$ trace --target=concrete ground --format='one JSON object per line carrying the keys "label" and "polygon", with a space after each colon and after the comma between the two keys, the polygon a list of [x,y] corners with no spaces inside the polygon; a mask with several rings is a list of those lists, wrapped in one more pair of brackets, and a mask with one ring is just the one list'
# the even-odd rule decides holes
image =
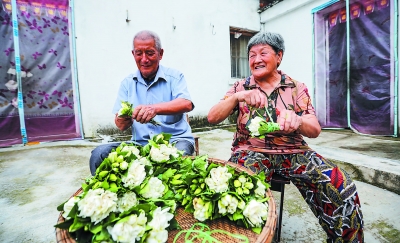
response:
{"label": "concrete ground", "polygon": [[[88,164],[91,150],[99,144],[83,140],[75,141],[44,143],[30,146],[5,148],[0,148],[0,242],[36,242],[41,243],[56,242],[54,225],[57,221],[58,213],[56,207],[74,193],[80,186],[84,179],[90,175]],[[365,223],[365,242],[400,242],[400,198],[399,194],[400,176],[400,139],[396,138],[361,136],[348,131],[324,130],[318,139],[306,139],[311,147],[323,156],[333,160],[350,173],[355,180],[361,200]],[[284,205],[282,236],[281,242],[325,242],[325,234],[319,226],[317,221],[293,185],[288,185],[286,189]],[[226,130],[216,129],[211,131],[195,133],[200,136],[200,154],[207,154],[212,158],[228,160],[233,133]],[[273,192],[274,200],[279,203],[279,193]]]}

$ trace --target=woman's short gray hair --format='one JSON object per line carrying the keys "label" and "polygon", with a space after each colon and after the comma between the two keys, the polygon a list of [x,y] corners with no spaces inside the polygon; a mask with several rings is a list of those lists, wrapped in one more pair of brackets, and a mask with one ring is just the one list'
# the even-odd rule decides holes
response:
{"label": "woman's short gray hair", "polygon": [[283,37],[279,34],[278,33],[266,32],[259,32],[250,39],[248,44],[247,47],[247,53],[249,56],[249,52],[252,47],[256,45],[263,44],[263,45],[267,44],[272,47],[275,52],[277,53],[281,50],[283,54],[285,49]]}
{"label": "woman's short gray hair", "polygon": [[154,39],[155,43],[155,48],[159,51],[161,51],[162,48],[160,39],[158,35],[154,32],[147,30],[142,30],[135,35],[133,39],[133,50],[134,48],[134,40],[137,39],[145,40],[150,39]]}

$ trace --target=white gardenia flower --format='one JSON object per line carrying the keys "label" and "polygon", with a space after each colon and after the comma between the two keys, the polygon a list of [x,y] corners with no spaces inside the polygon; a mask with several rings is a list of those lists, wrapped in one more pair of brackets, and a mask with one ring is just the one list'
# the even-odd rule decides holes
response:
{"label": "white gardenia flower", "polygon": [[221,214],[227,214],[225,213],[233,214],[235,213],[238,206],[239,201],[238,200],[236,197],[229,194],[227,194],[221,198],[218,202],[219,212]]}
{"label": "white gardenia flower", "polygon": [[122,176],[122,178],[121,179],[125,187],[127,187],[131,189],[135,188],[135,187],[140,185],[144,180],[146,176],[145,167],[143,164],[133,161],[130,165],[126,176]]}
{"label": "white gardenia flower", "polygon": [[150,151],[150,156],[153,161],[160,162],[167,161],[169,158],[169,154],[163,154],[160,149],[156,148],[157,147],[152,147]]}
{"label": "white gardenia flower", "polygon": [[143,157],[136,160],[136,161],[141,164],[147,166],[145,165],[150,166],[152,165],[150,161],[145,157]]}
{"label": "white gardenia flower", "polygon": [[227,191],[228,189],[228,182],[229,180],[232,176],[232,174],[228,172],[228,170],[225,166],[221,166],[216,168],[211,169],[210,173],[210,177],[205,178],[205,182],[211,190],[213,190],[217,193],[221,193]]}
{"label": "white gardenia flower", "polygon": [[107,229],[111,236],[114,241],[123,243],[127,242],[134,243],[136,239],[138,242],[145,233],[146,227],[147,219],[144,212],[141,212],[139,216],[135,214],[130,215],[122,220],[118,221],[113,227],[108,225]]}
{"label": "white gardenia flower", "polygon": [[158,162],[163,162],[169,160],[171,154],[175,158],[179,156],[177,148],[170,144],[166,145],[167,144],[162,144],[161,143],[160,148],[152,147],[150,151],[150,156],[153,161]]}
{"label": "white gardenia flower", "polygon": [[118,212],[122,212],[126,211],[135,206],[138,205],[138,201],[135,193],[133,192],[127,192],[122,196],[124,197],[119,198],[117,204],[117,210]]}
{"label": "white gardenia flower", "polygon": [[163,243],[167,242],[168,238],[168,231],[166,230],[151,230],[149,234],[146,239],[146,243]]}
{"label": "white gardenia flower", "polygon": [[159,179],[155,177],[151,177],[144,189],[144,191],[145,192],[141,193],[144,198],[151,198],[156,199],[162,197],[163,193],[164,193],[165,187],[160,179]]}
{"label": "white gardenia flower", "polygon": [[268,214],[268,204],[259,202],[253,199],[246,205],[246,206],[243,212],[243,214],[249,222],[251,226],[256,227],[261,227],[267,218]]}
{"label": "white gardenia flower", "polygon": [[211,206],[211,202],[205,202],[200,198],[194,198],[193,201],[194,210],[195,210],[193,214],[196,219],[200,221],[204,221],[210,217],[208,210],[212,205]]}
{"label": "white gardenia flower", "polygon": [[170,208],[168,207],[162,210],[161,207],[156,208],[153,213],[153,218],[151,222],[148,223],[148,226],[152,227],[152,229],[156,231],[160,231],[165,229],[170,225],[169,222],[174,216],[173,214],[169,212]]}
{"label": "white gardenia flower", "polygon": [[257,116],[253,118],[250,123],[248,127],[249,130],[253,136],[259,136],[260,134],[258,130],[259,129],[261,125],[259,124],[264,121],[261,117]]}
{"label": "white gardenia flower", "polygon": [[255,189],[255,192],[254,190],[256,196],[259,197],[265,197],[266,193],[266,188],[264,184],[259,180],[257,180],[257,189]]}
{"label": "white gardenia flower", "polygon": [[95,225],[108,216],[110,212],[115,212],[117,207],[117,202],[118,198],[116,193],[100,188],[94,190],[90,189],[87,193],[78,203],[79,212],[80,212],[78,216],[83,218],[90,217],[92,223],[93,221]]}
{"label": "white gardenia flower", "polygon": [[73,197],[72,197],[65,203],[63,208],[64,212],[62,215],[65,219],[70,219],[70,217],[67,217],[70,212],[74,206],[80,199],[79,197],[75,196]]}
{"label": "white gardenia flower", "polygon": [[130,145],[123,147],[121,151],[122,152],[126,152],[124,151],[130,152],[135,155],[136,155],[137,159],[138,158],[142,157],[140,155],[140,150],[134,146],[128,146]]}

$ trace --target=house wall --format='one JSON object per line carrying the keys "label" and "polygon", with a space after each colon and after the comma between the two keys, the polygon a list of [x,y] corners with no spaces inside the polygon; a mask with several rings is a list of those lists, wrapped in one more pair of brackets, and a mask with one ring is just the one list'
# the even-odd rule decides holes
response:
{"label": "house wall", "polygon": [[[164,55],[160,64],[178,69],[184,73],[195,107],[189,115],[206,115],[211,107],[220,100],[230,86],[230,47],[229,30],[230,26],[248,29],[256,31],[260,30],[259,0],[204,0],[200,1],[186,0],[148,0],[144,1],[132,0],[107,1],[102,0],[87,0],[83,1],[74,1],[76,38],[77,68],[84,134],[85,138],[95,136],[96,129],[114,124],[114,116],[112,108],[115,101],[120,82],[137,67],[131,54],[132,46],[132,39],[135,33],[144,29],[149,29],[159,34],[164,50]],[[126,23],[127,13],[130,21]]]}
{"label": "house wall", "polygon": [[[312,56],[313,52],[312,39],[312,18],[311,9],[312,9],[327,2],[326,0],[286,0],[279,3],[261,13],[261,17],[262,29],[281,34],[285,42],[285,51],[282,62],[279,68],[280,69],[291,77],[306,84],[310,91],[314,90],[313,83],[313,71]],[[313,101],[315,96],[313,92],[309,92]]]}

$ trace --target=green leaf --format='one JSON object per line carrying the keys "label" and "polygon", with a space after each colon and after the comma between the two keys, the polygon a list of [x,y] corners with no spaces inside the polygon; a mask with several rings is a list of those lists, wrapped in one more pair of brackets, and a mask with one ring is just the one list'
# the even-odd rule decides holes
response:
{"label": "green leaf", "polygon": [[69,229],[69,228],[72,224],[73,223],[73,219],[68,219],[70,220],[67,220],[61,223],[54,225],[54,227],[62,229]]}
{"label": "green leaf", "polygon": [[57,207],[58,212],[59,211],[63,211],[64,210],[64,206],[67,201],[68,203],[68,200],[67,200],[58,206]]}
{"label": "green leaf", "polygon": [[103,228],[101,231],[96,234],[93,238],[93,242],[105,242],[110,239],[110,236],[107,230]]}
{"label": "green leaf", "polygon": [[165,181],[166,181],[173,176],[174,176],[177,170],[178,169],[172,169],[170,168],[162,174],[162,180]]}
{"label": "green leaf", "polygon": [[100,223],[96,225],[93,224],[89,225],[90,232],[93,232],[91,233],[96,234],[102,230],[102,224]]}
{"label": "green leaf", "polygon": [[244,219],[244,217],[242,213],[243,212],[237,211],[233,214],[233,217],[234,221],[241,219]]}
{"label": "green leaf", "polygon": [[258,234],[260,234],[262,229],[261,227],[254,227],[253,226],[252,231]]}
{"label": "green leaf", "polygon": [[69,232],[74,232],[82,228],[89,223],[91,222],[89,221],[88,223],[87,220],[83,220],[82,218],[76,217],[75,217],[73,222],[71,226],[69,228]]}

